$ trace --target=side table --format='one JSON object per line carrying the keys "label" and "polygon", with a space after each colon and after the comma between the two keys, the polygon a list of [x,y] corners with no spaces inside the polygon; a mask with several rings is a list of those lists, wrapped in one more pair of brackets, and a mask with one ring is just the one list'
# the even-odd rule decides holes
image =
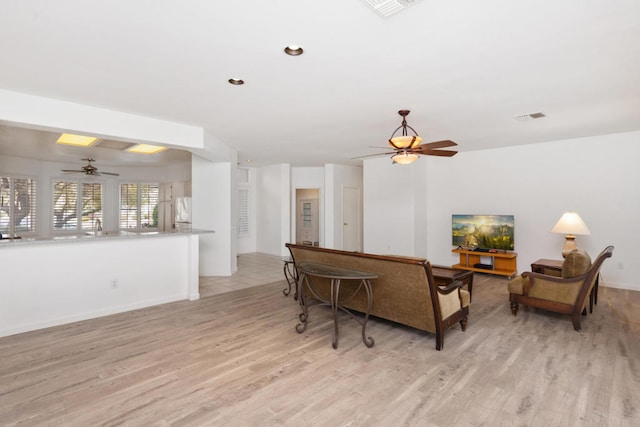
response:
{"label": "side table", "polygon": [[539,259],[531,264],[531,272],[537,273],[560,277],[562,272],[563,260]]}
{"label": "side table", "polygon": [[[306,330],[308,318],[307,290],[322,304],[331,306],[334,324],[334,337],[332,343],[334,349],[338,348],[338,326],[337,311],[341,310],[348,314],[362,325],[362,341],[369,348],[374,345],[374,338],[366,336],[366,326],[373,302],[373,293],[370,281],[378,278],[378,274],[314,263],[303,263],[298,266],[299,276],[299,300],[303,312],[299,315],[300,322],[296,327],[296,332],[301,333]],[[363,322],[342,305],[357,294],[363,287],[367,295],[367,309]],[[314,286],[312,278],[330,279],[330,296],[328,300],[323,298]],[[342,280],[358,282],[358,286],[350,286],[352,292],[341,301],[340,296],[340,289]]]}
{"label": "side table", "polygon": [[436,265],[432,265],[431,269],[435,280],[438,286],[445,286],[457,280],[461,281],[466,286],[469,293],[470,301],[471,303],[474,272],[472,271],[459,270],[448,267]]}

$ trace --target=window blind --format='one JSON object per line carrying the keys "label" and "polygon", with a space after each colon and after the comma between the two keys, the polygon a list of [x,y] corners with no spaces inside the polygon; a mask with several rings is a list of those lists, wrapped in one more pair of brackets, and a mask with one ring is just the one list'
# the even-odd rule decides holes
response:
{"label": "window blind", "polygon": [[140,214],[141,222],[140,226],[144,228],[158,228],[158,216],[159,188],[159,184],[140,184]]}
{"label": "window blind", "polygon": [[120,228],[129,229],[135,229],[137,226],[137,221],[138,189],[136,184],[121,184],[120,189]]}
{"label": "window blind", "polygon": [[78,184],[74,182],[59,181],[54,183],[53,219],[54,230],[66,230],[77,229],[78,222],[77,220]]}
{"label": "window blind", "polygon": [[249,190],[242,187],[239,191],[239,209],[238,232],[238,236],[247,236],[249,233]]}
{"label": "window blind", "polygon": [[29,178],[20,178],[4,176],[0,178],[0,232],[4,235],[11,236],[28,233],[35,233],[36,229],[36,180]]}
{"label": "window blind", "polygon": [[124,183],[120,187],[120,228],[125,229],[158,228],[158,223],[159,183],[144,184]]}
{"label": "window blind", "polygon": [[81,213],[82,217],[81,226],[82,230],[90,230],[96,228],[99,220],[102,224],[102,185],[99,183],[82,183],[82,198]]}

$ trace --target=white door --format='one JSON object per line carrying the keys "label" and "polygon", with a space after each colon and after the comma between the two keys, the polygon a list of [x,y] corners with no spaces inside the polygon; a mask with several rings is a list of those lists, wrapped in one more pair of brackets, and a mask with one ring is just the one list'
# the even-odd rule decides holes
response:
{"label": "white door", "polygon": [[361,245],[360,206],[360,188],[343,187],[343,210],[342,214],[343,218],[343,245],[342,249],[348,251],[362,251]]}

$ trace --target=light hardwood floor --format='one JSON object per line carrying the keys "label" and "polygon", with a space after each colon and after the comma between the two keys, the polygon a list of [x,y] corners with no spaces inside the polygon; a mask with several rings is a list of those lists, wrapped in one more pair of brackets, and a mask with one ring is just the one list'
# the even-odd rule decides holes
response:
{"label": "light hardwood floor", "polygon": [[374,318],[367,330],[377,341],[371,350],[363,346],[357,323],[345,315],[341,320],[339,349],[331,348],[331,317],[328,308],[312,307],[306,333],[295,333],[299,308],[291,296],[283,296],[282,263],[278,257],[252,255],[240,256],[236,291],[232,279],[203,277],[203,294],[212,295],[193,302],[183,301],[27,333],[0,339],[0,425],[138,426],[348,426],[640,426],[640,293],[601,287],[598,306],[583,321],[583,330],[575,333],[569,317],[522,307],[515,319],[510,312],[505,279],[483,274],[476,274],[469,326],[463,333],[458,326],[446,332],[443,352],[435,350],[435,336]]}

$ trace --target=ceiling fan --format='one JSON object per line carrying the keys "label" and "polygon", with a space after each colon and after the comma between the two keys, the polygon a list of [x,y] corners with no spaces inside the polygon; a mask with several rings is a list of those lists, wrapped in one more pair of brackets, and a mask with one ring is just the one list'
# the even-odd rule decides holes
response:
{"label": "ceiling fan", "polygon": [[87,165],[78,170],[62,170],[62,172],[75,173],[82,173],[89,176],[95,176],[106,175],[119,176],[119,173],[105,172],[98,172],[98,168],[92,165],[95,160],[91,158],[85,158],[81,160],[88,161]]}
{"label": "ceiling fan", "polygon": [[[428,155],[450,157],[455,155],[458,151],[448,150],[440,150],[443,148],[457,146],[455,142],[448,140],[438,141],[422,144],[422,139],[412,127],[407,124],[406,117],[410,112],[410,110],[400,110],[398,113],[403,119],[401,124],[392,134],[388,141],[393,151],[368,155],[357,157],[354,159],[393,154],[391,157],[393,163],[402,164],[409,164],[418,159],[420,155]],[[407,129],[412,131],[414,135],[409,135]],[[394,136],[400,130],[402,130],[401,135]],[[385,147],[371,147],[374,148],[387,148]]]}

